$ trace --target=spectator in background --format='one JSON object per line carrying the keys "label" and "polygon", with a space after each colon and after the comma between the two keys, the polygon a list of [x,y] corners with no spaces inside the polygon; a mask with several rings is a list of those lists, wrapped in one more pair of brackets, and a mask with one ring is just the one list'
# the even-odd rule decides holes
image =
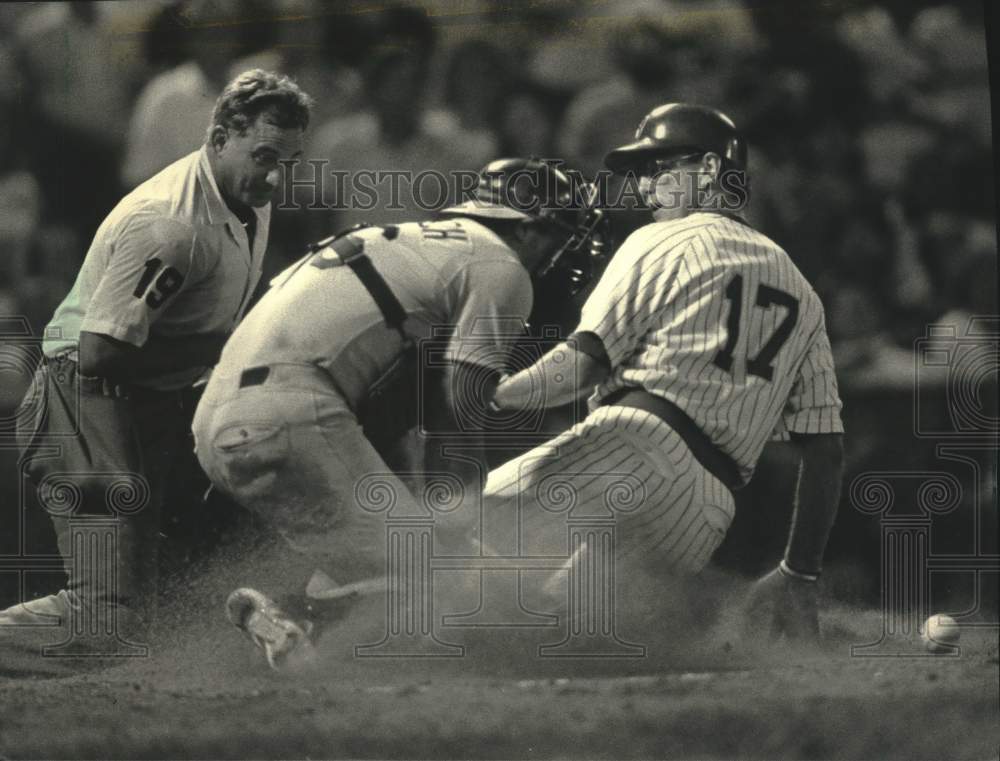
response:
{"label": "spectator in background", "polygon": [[[524,35],[517,51],[518,60],[523,61],[524,73],[531,81],[552,92],[559,93],[563,101],[580,90],[605,81],[614,74],[614,67],[603,39],[603,33],[607,20],[601,17],[608,11],[604,3],[523,3],[512,5],[510,16],[513,22],[521,25]],[[615,17],[623,18],[635,15],[634,3],[616,2],[612,11]]]}
{"label": "spectator in background", "polygon": [[[749,218],[778,243],[795,248],[795,262],[823,297],[837,290],[835,264],[845,231],[844,219],[869,218],[867,206],[882,202],[873,196],[866,180],[866,163],[855,133],[869,109],[864,74],[857,55],[830,33],[833,20],[820,9],[804,8],[801,14],[758,13],[753,17],[768,46],[731,59],[734,73],[724,97],[735,103],[734,112],[744,119],[744,129],[754,150],[752,168],[756,178]],[[780,186],[782,194],[773,193]]]}
{"label": "spectator in background", "polygon": [[[638,124],[644,115],[660,103],[681,100],[703,103],[730,110],[722,98],[731,69],[721,63],[732,58],[751,39],[747,32],[740,32],[733,25],[749,26],[749,21],[737,3],[700,1],[691,5],[661,0],[643,0],[630,4],[614,25],[608,43],[618,75],[583,89],[568,106],[560,128],[556,151],[587,173],[594,173],[602,169],[607,145],[628,142],[632,137],[632,128],[625,126]],[[648,210],[629,208],[614,212],[611,216],[615,240],[623,240],[647,220]],[[614,175],[608,181],[608,198],[621,198],[629,205],[629,189],[625,188],[626,178]],[[735,49],[722,56],[722,46],[731,46]]]}
{"label": "spectator in background", "polygon": [[[426,218],[430,213],[416,202],[409,182],[398,182],[398,191],[392,199],[394,180],[385,177],[383,182],[366,178],[358,172],[385,170],[415,174],[425,170],[444,172],[473,169],[483,163],[480,141],[462,140],[462,135],[428,119],[427,97],[428,68],[435,45],[435,32],[424,10],[408,6],[395,6],[368,18],[371,46],[362,67],[368,104],[356,114],[335,118],[317,127],[308,154],[329,161],[328,170],[348,172],[342,189],[329,182],[324,183],[323,204],[333,213],[309,215],[313,237],[322,237],[333,230],[354,223],[388,224]],[[427,203],[448,201],[436,180],[428,180],[421,190]],[[312,187],[295,196],[298,205],[305,206],[311,202]],[[374,191],[351,192],[357,181]]]}
{"label": "spectator in background", "polygon": [[909,29],[908,37],[914,47],[928,63],[931,73],[910,101],[910,111],[942,126],[966,129],[970,137],[986,148],[992,143],[990,99],[984,96],[990,84],[981,5],[969,2],[923,9],[916,15]]}
{"label": "spectator in background", "polygon": [[184,30],[180,23],[185,3],[181,0],[176,0],[161,5],[150,21],[142,36],[142,46],[143,56],[150,67],[150,78],[176,67],[185,61],[186,54],[183,48]]}
{"label": "spectator in background", "polygon": [[[204,125],[211,115],[215,99],[228,80],[238,72],[252,67],[253,63],[245,58],[262,42],[255,36],[256,26],[242,22],[261,13],[254,3],[237,0],[192,0],[167,12],[176,14],[176,22],[185,30],[175,38],[182,46],[183,63],[154,77],[139,94],[129,124],[121,181],[126,188],[132,188],[176,160],[196,149],[204,141]],[[160,34],[167,34],[171,25],[165,23]]]}
{"label": "spectator in background", "polygon": [[332,118],[358,110],[362,104],[362,78],[357,69],[357,48],[349,44],[350,37],[357,37],[358,23],[356,15],[336,12],[336,7],[316,0],[272,0],[267,20],[274,37],[274,45],[268,53],[274,60],[265,62],[272,68],[281,71],[295,80],[305,91],[323,93],[322,102],[317,104],[314,116],[317,124],[322,124]]}
{"label": "spectator in background", "polygon": [[[907,223],[916,231],[919,262],[926,270],[935,287],[931,300],[921,315],[925,323],[951,310],[987,313],[996,312],[996,245],[995,240],[996,206],[990,149],[970,140],[967,130],[945,129],[940,132],[925,152],[914,156],[907,168],[902,202]],[[928,178],[929,167],[933,167],[933,181]],[[991,270],[993,277],[981,278]]]}
{"label": "spectator in background", "polygon": [[[444,76],[443,107],[429,111],[428,120],[433,131],[443,134],[453,134],[470,152],[485,157],[481,163],[498,154],[499,140],[499,126],[510,109],[509,98],[512,89],[511,72],[502,49],[482,38],[473,38],[461,42],[451,51]],[[539,153],[536,148],[526,153],[506,152],[502,155],[530,155]]]}
{"label": "spectator in background", "polygon": [[884,7],[877,5],[868,5],[852,9],[841,16],[833,27],[836,39],[852,50],[864,62],[867,85],[876,103],[885,104],[891,108],[905,101],[906,95],[926,77],[928,69],[927,64],[906,40],[891,13]]}
{"label": "spectator in background", "polygon": [[30,170],[28,159],[23,150],[23,142],[27,134],[26,112],[22,105],[24,100],[23,81],[12,50],[2,45],[0,49],[0,289],[15,299],[28,267],[28,253],[39,222],[42,200],[39,184]]}
{"label": "spectator in background", "polygon": [[499,124],[499,154],[517,156],[536,155],[542,157],[558,156],[556,133],[564,111],[565,98],[537,83],[524,80],[515,87],[509,96]]}
{"label": "spectator in background", "polygon": [[674,80],[670,59],[670,41],[667,30],[660,20],[641,15],[620,26],[612,40],[612,55],[620,73],[609,80],[584,89],[573,100],[567,108],[559,133],[560,139],[556,147],[558,154],[566,156],[585,172],[593,173],[602,168],[607,145],[624,141],[632,135],[623,125],[638,124],[642,117],[660,103],[672,100],[667,97]]}
{"label": "spectator in background", "polygon": [[[284,72],[306,91],[324,94],[314,107],[312,120],[320,125],[355,112],[363,106],[363,88],[358,66],[362,59],[367,41],[358,21],[358,16],[317,0],[275,0],[266,19],[274,34],[275,44],[265,55],[270,58],[262,65]],[[300,256],[310,242],[310,226],[315,210],[277,204],[273,210],[271,222],[271,253],[265,261],[264,284]],[[294,194],[291,173],[286,173],[284,197],[291,198]],[[299,171],[310,171],[306,166]]]}
{"label": "spectator in background", "polygon": [[[27,149],[32,145],[31,133],[35,126],[28,105],[28,96],[19,60],[9,47],[0,44],[0,302],[3,316],[17,315],[27,318],[33,332],[37,334],[72,280],[74,262],[64,255],[77,241],[66,227],[45,220],[45,200],[42,187],[34,171],[34,158]],[[24,387],[16,388],[17,383],[8,383],[4,389],[14,395],[23,395]]]}
{"label": "spectator in background", "polygon": [[122,150],[121,125],[127,121],[132,97],[145,70],[139,53],[138,36],[127,31],[139,25],[151,6],[139,3],[38,3],[20,17],[12,39],[24,64],[28,97],[21,101],[21,110],[29,109],[31,127],[19,149],[32,155],[33,169],[40,186],[47,220],[68,226],[79,238],[89,238],[119,195],[117,172]]}
{"label": "spectator in background", "polygon": [[38,111],[55,124],[100,144],[113,153],[121,150],[120,125],[127,121],[132,98],[145,72],[137,40],[126,31],[134,24],[141,24],[148,10],[127,7],[141,4],[113,4],[90,2],[36,3],[34,9],[21,18],[16,33],[17,43],[35,92]]}
{"label": "spectator in background", "polygon": [[596,82],[584,87],[571,102],[559,133],[563,139],[556,149],[570,160],[582,161],[583,171],[595,171],[602,167],[603,146],[632,139],[631,131],[622,124],[637,124],[645,114],[659,103],[673,101],[711,103],[728,108],[729,104],[720,102],[726,81],[737,68],[727,64],[743,51],[753,47],[755,36],[749,14],[734,0],[697,0],[686,2],[671,0],[634,0],[616,5],[612,23],[600,26],[611,30],[602,38],[602,47],[609,52],[613,70]]}
{"label": "spectator in background", "polygon": [[[557,133],[556,154],[565,156],[586,174],[593,175],[604,169],[604,156],[608,146],[628,142],[632,137],[633,128],[655,105],[673,100],[672,91],[674,83],[671,49],[672,40],[667,21],[661,15],[666,9],[665,3],[644,3],[645,11],[617,26],[611,40],[612,58],[619,72],[618,76],[583,89],[568,105]],[[616,209],[610,215],[615,240],[622,241],[633,231],[648,221],[648,209],[634,207],[628,196],[627,179],[622,175],[616,174],[608,178],[607,199],[621,198],[631,205],[626,209]]]}

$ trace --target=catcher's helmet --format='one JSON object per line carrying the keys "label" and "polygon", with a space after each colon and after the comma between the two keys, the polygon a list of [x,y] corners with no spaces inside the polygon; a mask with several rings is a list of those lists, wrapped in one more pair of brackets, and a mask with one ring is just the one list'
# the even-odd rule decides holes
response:
{"label": "catcher's helmet", "polygon": [[650,159],[669,158],[696,151],[713,152],[729,162],[737,169],[747,170],[747,149],[745,141],[730,118],[718,110],[703,106],[680,103],[670,103],[656,107],[644,117],[635,135],[635,141],[612,150],[605,158],[605,165],[614,172],[622,173],[637,168]]}
{"label": "catcher's helmet", "polygon": [[554,164],[534,158],[505,158],[492,161],[480,171],[478,185],[469,201],[442,210],[441,214],[499,220],[524,220],[546,225],[567,235],[564,242],[555,249],[535,275],[541,278],[557,267],[569,267],[569,259],[589,260],[603,257],[609,242],[607,219],[596,203],[596,188],[577,173],[564,171]]}
{"label": "catcher's helmet", "polygon": [[492,161],[479,172],[478,186],[473,190],[471,199],[457,206],[444,209],[442,213],[484,218],[522,220],[544,220],[560,226],[567,225],[574,226],[574,221],[583,209],[592,205],[587,193],[588,188],[578,175],[572,175],[549,163],[533,158],[504,158]]}

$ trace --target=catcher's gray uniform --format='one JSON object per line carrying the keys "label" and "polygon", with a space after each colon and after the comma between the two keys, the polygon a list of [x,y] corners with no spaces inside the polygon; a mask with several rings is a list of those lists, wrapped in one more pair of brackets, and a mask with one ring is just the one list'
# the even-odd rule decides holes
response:
{"label": "catcher's gray uniform", "polygon": [[[372,384],[402,352],[402,337],[388,325],[370,293],[334,250],[327,248],[280,274],[228,343],[201,400],[193,425],[199,459],[213,483],[245,506],[271,519],[294,546],[334,562],[330,575],[345,583],[384,573],[385,516],[363,510],[354,490],[365,487],[365,476],[377,476],[385,497],[399,504],[414,499],[363,434],[354,412]],[[520,335],[518,329],[531,311],[531,279],[515,254],[489,229],[470,219],[463,218],[351,233],[406,311],[405,332],[413,338],[430,337],[433,326],[456,326],[441,359],[502,370],[508,345]],[[470,343],[462,339],[473,333],[491,337]],[[496,351],[483,351],[485,340],[494,341]]]}

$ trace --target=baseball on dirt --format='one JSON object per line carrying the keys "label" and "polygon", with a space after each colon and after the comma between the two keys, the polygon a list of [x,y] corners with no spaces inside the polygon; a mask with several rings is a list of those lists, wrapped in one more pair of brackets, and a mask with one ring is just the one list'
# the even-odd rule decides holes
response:
{"label": "baseball on dirt", "polygon": [[936,653],[950,652],[958,644],[960,637],[960,627],[952,617],[942,614],[936,614],[931,616],[926,620],[921,637],[925,647],[929,652]]}

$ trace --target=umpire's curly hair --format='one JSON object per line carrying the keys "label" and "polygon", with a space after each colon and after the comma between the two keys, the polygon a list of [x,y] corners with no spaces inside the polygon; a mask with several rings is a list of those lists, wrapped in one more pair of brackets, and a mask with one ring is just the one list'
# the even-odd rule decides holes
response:
{"label": "umpire's curly hair", "polygon": [[314,100],[289,77],[260,69],[253,69],[241,73],[227,85],[215,103],[212,120],[208,130],[209,139],[213,129],[218,125],[243,135],[262,113],[267,113],[267,121],[282,129],[297,128],[305,130],[308,125]]}

